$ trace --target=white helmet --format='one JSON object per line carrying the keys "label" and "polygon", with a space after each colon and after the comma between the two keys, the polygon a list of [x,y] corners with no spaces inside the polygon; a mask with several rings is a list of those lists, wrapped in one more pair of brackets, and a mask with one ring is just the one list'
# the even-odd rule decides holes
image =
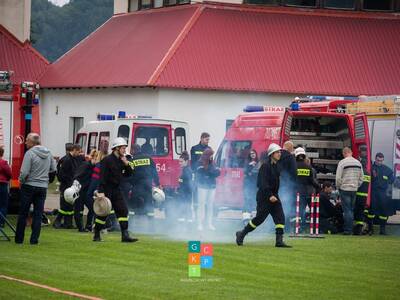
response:
{"label": "white helmet", "polygon": [[165,201],[165,194],[160,188],[154,187],[152,189],[152,196],[156,203],[161,203]]}
{"label": "white helmet", "polygon": [[64,191],[64,198],[66,202],[72,205],[73,205],[77,198],[78,200],[79,196],[79,192],[81,188],[81,186],[79,182],[75,180],[72,186],[68,188]]}
{"label": "white helmet", "polygon": [[115,138],[112,144],[111,150],[112,149],[113,149],[120,146],[126,146],[128,145],[125,139],[121,137],[116,137],[118,138]]}
{"label": "white helmet", "polygon": [[273,153],[281,150],[282,148],[278,145],[274,143],[272,143],[269,145],[268,152],[268,156],[272,155]]}
{"label": "white helmet", "polygon": [[107,197],[103,196],[98,196],[97,191],[95,191],[94,196],[93,209],[96,215],[103,217],[107,216],[111,213],[112,207],[111,201]]}
{"label": "white helmet", "polygon": [[300,155],[302,155],[306,156],[306,153],[304,148],[300,147],[296,148],[294,153],[296,158],[298,156]]}

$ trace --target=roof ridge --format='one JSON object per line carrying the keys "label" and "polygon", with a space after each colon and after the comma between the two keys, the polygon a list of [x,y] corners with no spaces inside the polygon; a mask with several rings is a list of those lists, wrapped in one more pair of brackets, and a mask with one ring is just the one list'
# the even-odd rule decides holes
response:
{"label": "roof ridge", "polygon": [[183,28],[161,61],[147,82],[147,86],[154,86],[161,74],[164,70],[187,35],[202,13],[205,8],[206,7],[202,5],[198,5],[195,11]]}
{"label": "roof ridge", "polygon": [[40,59],[47,65],[51,64],[50,63],[39,51],[35,49],[30,41],[26,40],[23,44],[23,48],[26,49],[31,52]]}
{"label": "roof ridge", "polygon": [[227,3],[208,1],[203,1],[202,4],[206,7],[216,9],[222,9],[242,11],[266,13],[286,14],[293,15],[313,16],[330,17],[361,18],[359,19],[385,19],[400,20],[400,13],[396,12],[374,12],[358,11],[354,11],[335,9],[323,9],[303,7],[281,6],[266,6],[251,4],[241,4]]}

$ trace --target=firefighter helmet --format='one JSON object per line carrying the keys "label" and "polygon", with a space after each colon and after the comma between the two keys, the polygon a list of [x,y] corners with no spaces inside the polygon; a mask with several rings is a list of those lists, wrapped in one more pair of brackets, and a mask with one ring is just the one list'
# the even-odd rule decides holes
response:
{"label": "firefighter helmet", "polygon": [[81,186],[79,182],[75,180],[72,186],[68,188],[64,191],[64,198],[66,202],[72,205],[73,205],[77,198],[78,200],[79,196],[79,192],[81,188]]}
{"label": "firefighter helmet", "polygon": [[102,194],[98,194],[97,191],[95,191],[94,196],[93,209],[96,215],[101,216],[99,217],[104,217],[109,215],[112,209],[112,205],[110,200]]}
{"label": "firefighter helmet", "polygon": [[274,153],[281,150],[282,148],[278,145],[274,143],[272,143],[269,145],[268,152],[268,156],[272,155]]}
{"label": "firefighter helmet", "polygon": [[157,203],[161,203],[165,201],[165,193],[160,189],[161,188],[153,187],[152,192],[152,196],[153,198]]}
{"label": "firefighter helmet", "polygon": [[306,153],[304,148],[300,147],[299,147],[295,149],[295,157],[299,157],[297,156],[302,155],[306,156]]}
{"label": "firefighter helmet", "polygon": [[122,146],[126,146],[128,145],[125,139],[121,137],[116,137],[118,138],[115,138],[112,144],[112,149],[116,149],[114,148]]}

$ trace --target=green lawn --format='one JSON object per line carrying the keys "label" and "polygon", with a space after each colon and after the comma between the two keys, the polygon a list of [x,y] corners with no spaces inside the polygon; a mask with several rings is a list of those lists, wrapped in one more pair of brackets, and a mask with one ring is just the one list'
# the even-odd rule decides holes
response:
{"label": "green lawn", "polygon": [[[400,236],[373,237],[329,236],[324,239],[287,239],[294,249],[278,249],[273,247],[273,236],[267,236],[262,242],[249,242],[243,247],[238,247],[232,243],[214,243],[214,268],[210,270],[202,270],[201,280],[188,280],[187,271],[187,242],[169,241],[156,236],[140,236],[140,242],[133,244],[121,244],[119,234],[104,235],[105,243],[92,243],[90,234],[80,234],[73,230],[65,230],[57,231],[51,228],[43,228],[40,246],[22,245],[6,242],[0,242],[0,274],[11,276],[66,290],[107,299],[308,299],[400,299]],[[66,297],[40,289],[0,279],[0,299],[65,299]]]}

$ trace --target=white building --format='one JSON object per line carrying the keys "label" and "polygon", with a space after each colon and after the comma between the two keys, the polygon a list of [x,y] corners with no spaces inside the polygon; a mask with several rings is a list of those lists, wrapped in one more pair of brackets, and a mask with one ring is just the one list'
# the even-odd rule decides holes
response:
{"label": "white building", "polygon": [[[147,115],[187,121],[191,127],[190,145],[197,143],[201,131],[208,131],[212,136],[212,147],[217,148],[225,133],[227,120],[233,119],[248,105],[287,106],[295,96],[309,94],[335,95],[386,94],[400,94],[400,81],[397,73],[400,68],[400,17],[391,12],[379,13],[313,8],[306,10],[295,7],[242,5],[205,2],[150,9],[146,1],[140,1],[139,11],[125,13],[139,8],[135,1],[115,1],[116,14],[96,31],[50,66],[41,80],[41,127],[44,143],[57,155],[64,154],[64,144],[72,140],[75,133],[83,123],[96,119],[97,113],[116,113],[123,110],[130,114]],[[153,7],[158,1],[148,1]]]}

